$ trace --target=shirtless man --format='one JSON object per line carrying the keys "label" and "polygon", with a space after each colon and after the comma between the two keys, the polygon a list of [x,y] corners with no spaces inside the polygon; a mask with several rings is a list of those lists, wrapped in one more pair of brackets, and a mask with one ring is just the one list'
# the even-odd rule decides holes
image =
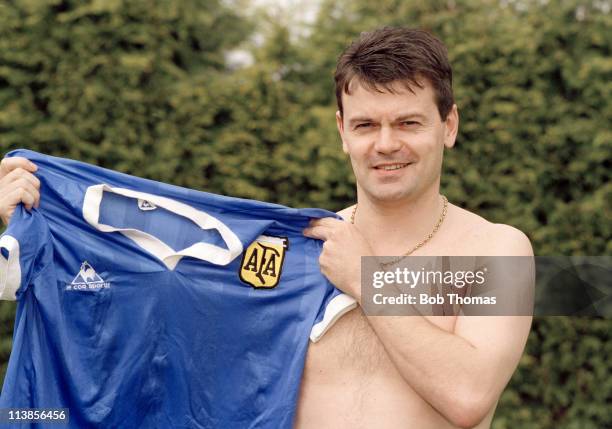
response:
{"label": "shirtless man", "polygon": [[[357,206],[349,207],[339,213],[346,221],[324,219],[314,222],[305,235],[325,240],[320,262],[323,272],[335,286],[360,301],[360,255],[404,255],[424,241],[412,254],[426,256],[437,255],[528,256],[533,254],[528,237],[513,227],[492,223],[451,203],[439,228],[430,240],[425,241],[441,216],[443,200],[439,192],[443,150],[454,146],[459,119],[452,93],[450,67],[443,44],[425,32],[404,29],[382,29],[363,36],[347,49],[339,59],[335,76],[338,107],[336,118],[344,152],[349,156],[357,182]],[[426,429],[489,427],[500,395],[516,367],[525,345],[531,321],[531,317],[422,317],[365,316],[359,307],[340,319],[321,341],[309,347],[296,423],[298,428],[405,428]]]}
{"label": "shirtless man", "polygon": [[[459,120],[451,89],[451,72],[444,46],[436,39],[424,32],[405,29],[382,29],[362,36],[341,55],[336,73],[338,107],[336,118],[344,151],[349,155],[357,182],[357,204],[339,212],[346,222],[326,218],[313,223],[304,234],[326,241],[320,259],[322,272],[340,289],[360,301],[360,255],[403,255],[413,250],[412,255],[489,255],[528,256],[533,254],[529,241],[523,233],[507,225],[495,224],[450,203],[442,219],[444,202],[439,192],[443,150],[454,146]],[[421,316],[397,317],[385,316],[367,317],[359,307],[341,318],[321,341],[309,347],[295,425],[299,429],[390,428],[438,429],[451,428],[489,428],[498,399],[516,367],[525,345],[531,321],[531,317]],[[10,158],[0,163],[0,217],[7,224],[17,204],[23,202],[28,209],[39,204],[39,182],[32,173],[37,168],[26,159]],[[442,222],[431,238],[427,239],[441,217]]]}

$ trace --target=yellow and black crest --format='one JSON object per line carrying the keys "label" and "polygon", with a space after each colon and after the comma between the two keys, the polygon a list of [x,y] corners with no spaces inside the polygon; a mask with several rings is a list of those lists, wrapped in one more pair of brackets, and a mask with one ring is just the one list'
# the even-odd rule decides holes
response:
{"label": "yellow and black crest", "polygon": [[285,253],[288,249],[288,238],[261,235],[249,246],[243,254],[239,274],[242,281],[256,288],[273,288],[277,286],[279,282],[285,257]]}

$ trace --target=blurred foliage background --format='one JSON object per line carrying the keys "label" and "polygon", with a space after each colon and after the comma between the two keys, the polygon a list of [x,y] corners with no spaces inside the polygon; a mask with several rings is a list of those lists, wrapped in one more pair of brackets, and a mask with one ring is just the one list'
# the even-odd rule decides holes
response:
{"label": "blurred foliage background", "polygon": [[[315,19],[307,24],[294,22],[291,9],[254,9],[248,0],[0,0],[0,154],[19,147],[85,161],[128,173],[196,189],[301,207],[316,206],[337,210],[355,202],[354,180],[335,130],[333,76],[337,56],[358,33],[386,25],[428,28],[446,43],[454,72],[454,88],[461,119],[457,146],[446,154],[442,190],[452,202],[496,222],[510,223],[528,234],[538,255],[611,255],[611,226],[612,186],[610,182],[612,138],[612,5],[610,0],[413,0],[322,0]],[[536,318],[522,362],[500,401],[493,428],[541,428],[598,429],[612,426],[612,322],[600,318]],[[15,303],[0,302],[0,373],[2,379],[10,352]]]}

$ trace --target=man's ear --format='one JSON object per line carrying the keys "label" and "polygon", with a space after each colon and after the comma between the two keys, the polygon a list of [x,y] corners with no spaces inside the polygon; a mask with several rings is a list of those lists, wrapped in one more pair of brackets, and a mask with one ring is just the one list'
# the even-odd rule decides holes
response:
{"label": "man's ear", "polygon": [[453,105],[445,120],[445,124],[444,145],[449,149],[453,147],[455,143],[458,131],[459,121],[458,109],[456,104]]}
{"label": "man's ear", "polygon": [[348,154],[348,148],[345,141],[344,134],[343,118],[341,113],[340,111],[336,111],[336,120],[337,128],[341,138],[343,151],[344,153]]}

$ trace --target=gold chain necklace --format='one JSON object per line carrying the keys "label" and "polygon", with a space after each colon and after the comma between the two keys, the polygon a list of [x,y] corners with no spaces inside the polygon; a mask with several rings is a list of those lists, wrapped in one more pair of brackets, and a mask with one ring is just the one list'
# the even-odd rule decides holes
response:
{"label": "gold chain necklace", "polygon": [[[391,265],[393,265],[399,262],[427,243],[433,237],[440,227],[444,220],[447,213],[448,201],[446,197],[442,194],[443,204],[443,208],[440,216],[436,224],[433,229],[428,236],[407,252],[402,255],[389,262],[381,263],[383,269]],[[355,217],[357,210],[358,205],[356,204],[352,212],[350,220],[353,225],[355,221]]]}

